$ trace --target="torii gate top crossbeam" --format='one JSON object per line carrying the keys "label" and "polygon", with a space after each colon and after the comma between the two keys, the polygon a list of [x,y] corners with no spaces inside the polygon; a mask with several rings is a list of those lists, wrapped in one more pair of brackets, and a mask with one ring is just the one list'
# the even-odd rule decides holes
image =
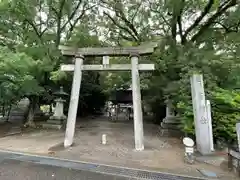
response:
{"label": "torii gate top crossbeam", "polygon": [[77,56],[79,55],[87,57],[92,56],[96,57],[103,56],[128,56],[132,54],[144,55],[148,55],[153,53],[154,52],[154,48],[156,48],[156,43],[151,43],[147,45],[143,45],[135,47],[111,47],[93,48],[78,48],[66,46],[59,46],[59,48],[64,56]]}

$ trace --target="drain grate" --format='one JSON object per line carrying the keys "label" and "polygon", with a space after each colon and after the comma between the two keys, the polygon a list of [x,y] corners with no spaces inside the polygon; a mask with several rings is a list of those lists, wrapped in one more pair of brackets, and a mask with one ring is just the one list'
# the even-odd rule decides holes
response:
{"label": "drain grate", "polygon": [[99,165],[99,166],[96,170],[96,171],[106,173],[114,174],[120,176],[136,177],[137,177],[138,174],[137,171],[129,170],[131,169],[119,168],[109,166]]}
{"label": "drain grate", "polygon": [[151,179],[151,173],[149,172],[139,171],[137,174],[138,179],[139,178],[146,179]]}
{"label": "drain grate", "polygon": [[201,180],[201,178],[195,178],[180,176],[175,175],[171,174],[160,173],[156,172],[145,171],[141,170],[129,169],[118,167],[113,167],[109,166],[99,165],[95,170],[102,173],[107,173],[114,174],[120,176],[125,176],[138,179],[158,180],[192,180],[197,179]]}

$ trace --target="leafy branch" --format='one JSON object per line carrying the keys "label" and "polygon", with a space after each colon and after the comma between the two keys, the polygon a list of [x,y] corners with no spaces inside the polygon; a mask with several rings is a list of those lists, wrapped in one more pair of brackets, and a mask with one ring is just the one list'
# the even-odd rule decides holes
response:
{"label": "leafy branch", "polygon": [[194,42],[195,41],[212,25],[214,24],[214,21],[230,8],[236,5],[237,5],[237,0],[229,0],[222,4],[213,15],[201,26],[199,31],[194,35],[192,37],[190,41]]}

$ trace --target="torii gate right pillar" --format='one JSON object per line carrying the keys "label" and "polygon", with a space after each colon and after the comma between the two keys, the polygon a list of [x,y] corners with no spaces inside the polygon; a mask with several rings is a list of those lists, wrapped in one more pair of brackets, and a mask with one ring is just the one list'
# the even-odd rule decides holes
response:
{"label": "torii gate right pillar", "polygon": [[143,117],[141,101],[140,79],[139,74],[138,66],[138,62],[139,56],[135,54],[133,55],[131,55],[131,66],[132,84],[132,94],[133,100],[134,126],[134,132],[135,144],[135,148],[137,151],[141,151],[144,150],[144,143],[143,124]]}

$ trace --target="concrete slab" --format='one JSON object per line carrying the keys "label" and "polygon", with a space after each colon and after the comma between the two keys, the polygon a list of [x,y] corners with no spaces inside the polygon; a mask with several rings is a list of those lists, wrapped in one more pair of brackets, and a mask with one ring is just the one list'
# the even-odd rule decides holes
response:
{"label": "concrete slab", "polygon": [[218,177],[216,173],[211,171],[205,170],[199,170],[205,177],[212,178],[217,178]]}

